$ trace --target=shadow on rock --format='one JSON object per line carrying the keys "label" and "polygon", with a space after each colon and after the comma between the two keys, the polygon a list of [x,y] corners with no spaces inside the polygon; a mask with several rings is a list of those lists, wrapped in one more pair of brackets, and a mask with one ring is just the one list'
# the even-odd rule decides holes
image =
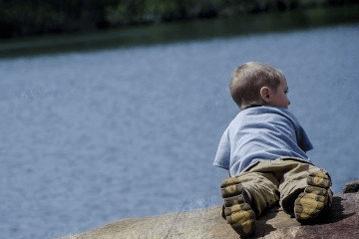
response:
{"label": "shadow on rock", "polygon": [[354,212],[345,214],[344,211],[343,200],[347,200],[340,197],[336,196],[333,197],[332,207],[325,213],[318,218],[315,223],[311,223],[320,225],[325,224],[338,222],[349,217],[350,217],[356,213]]}
{"label": "shadow on rock", "polygon": [[257,219],[256,224],[256,230],[254,235],[252,236],[255,238],[259,237],[263,237],[271,233],[271,232],[276,230],[268,221],[276,217],[279,211],[279,207],[274,207],[270,209],[262,216]]}

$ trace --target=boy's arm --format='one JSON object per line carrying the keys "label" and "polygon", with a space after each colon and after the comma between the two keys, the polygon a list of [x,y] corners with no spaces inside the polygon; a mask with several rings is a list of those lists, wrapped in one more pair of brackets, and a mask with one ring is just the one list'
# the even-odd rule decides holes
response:
{"label": "boy's arm", "polygon": [[228,127],[224,132],[220,140],[218,148],[216,154],[213,164],[215,166],[216,166],[229,170],[230,154],[230,144],[228,132]]}
{"label": "boy's arm", "polygon": [[299,129],[299,136],[298,141],[297,141],[300,148],[305,152],[309,151],[314,148],[306,133],[304,129],[300,126]]}
{"label": "boy's arm", "polygon": [[297,140],[297,143],[300,148],[305,152],[309,151],[313,149],[313,146],[306,133],[302,126],[300,124],[296,117],[290,112],[289,111],[285,111],[291,116],[292,120],[293,125],[294,124]]}

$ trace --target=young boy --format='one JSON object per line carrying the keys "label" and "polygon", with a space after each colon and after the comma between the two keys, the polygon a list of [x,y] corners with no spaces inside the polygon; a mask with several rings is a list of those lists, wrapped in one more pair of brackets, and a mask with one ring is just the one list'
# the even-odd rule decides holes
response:
{"label": "young boy", "polygon": [[238,67],[234,72],[230,85],[230,92],[233,99],[240,108],[240,111],[225,130],[221,138],[215,158],[214,165],[228,170],[231,177],[225,180],[221,186],[222,195],[224,202],[222,215],[237,233],[244,237],[253,233],[255,228],[255,220],[263,211],[279,202],[285,212],[294,216],[301,223],[311,222],[331,205],[332,193],[330,189],[331,181],[327,172],[314,166],[305,153],[313,148],[304,130],[294,116],[286,109],[290,103],[287,97],[288,87],[284,75],[278,70],[269,65],[253,62],[249,62]]}

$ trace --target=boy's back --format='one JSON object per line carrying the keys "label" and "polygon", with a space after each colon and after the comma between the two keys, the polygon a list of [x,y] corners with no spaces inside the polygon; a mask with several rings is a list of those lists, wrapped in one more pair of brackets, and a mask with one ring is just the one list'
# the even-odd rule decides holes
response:
{"label": "boy's back", "polygon": [[234,176],[238,175],[259,160],[273,160],[282,157],[288,157],[297,158],[301,160],[309,160],[305,152],[311,150],[313,147],[304,130],[300,125],[296,118],[287,109],[269,106],[252,106],[241,111],[232,121],[224,132],[221,138],[214,162],[214,165],[229,170],[230,175]]}

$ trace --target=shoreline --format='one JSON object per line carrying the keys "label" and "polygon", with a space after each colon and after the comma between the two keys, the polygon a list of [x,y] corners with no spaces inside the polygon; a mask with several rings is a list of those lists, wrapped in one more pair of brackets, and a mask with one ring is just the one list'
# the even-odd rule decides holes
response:
{"label": "shoreline", "polygon": [[142,25],[123,28],[90,32],[59,35],[47,35],[4,40],[0,40],[0,58],[11,58],[15,57],[78,51],[89,51],[147,45],[206,39],[217,37],[227,37],[272,32],[281,32],[315,28],[343,24],[354,24],[359,22],[359,5],[349,7],[347,6],[332,8],[321,8],[301,10],[295,10],[286,12],[274,13],[264,13],[234,17],[206,19],[199,19],[175,22],[163,23],[152,25]]}

